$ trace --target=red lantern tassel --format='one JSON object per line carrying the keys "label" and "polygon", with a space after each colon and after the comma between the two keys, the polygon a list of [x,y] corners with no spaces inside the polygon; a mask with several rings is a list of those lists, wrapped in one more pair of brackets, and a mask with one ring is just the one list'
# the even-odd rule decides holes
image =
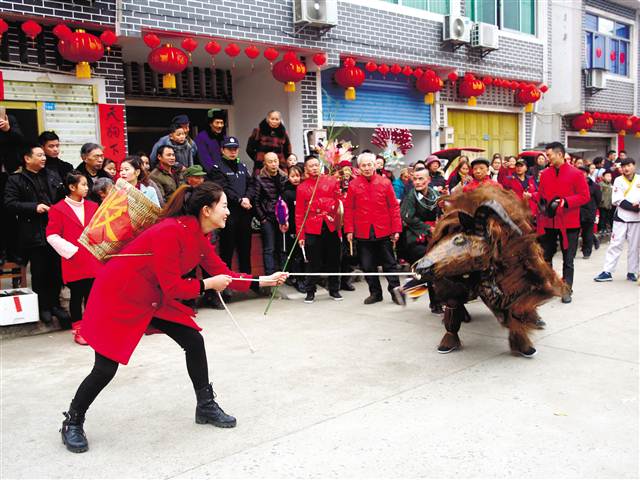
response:
{"label": "red lantern tassel", "polygon": [[527,103],[525,107],[525,112],[529,113],[532,112],[533,112],[533,103]]}
{"label": "red lantern tassel", "polygon": [[294,82],[290,81],[288,82],[286,82],[284,86],[284,91],[288,93],[291,93],[296,91],[296,87]]}
{"label": "red lantern tassel", "polygon": [[434,93],[432,92],[428,92],[430,93],[425,94],[424,99],[424,103],[428,105],[432,105],[434,102]]}
{"label": "red lantern tassel", "polygon": [[80,79],[90,79],[91,77],[91,71],[90,64],[84,61],[82,62],[77,63],[76,68],[76,77]]}
{"label": "red lantern tassel", "polygon": [[345,100],[350,101],[352,101],[356,99],[356,91],[354,87],[348,87],[345,91]]}
{"label": "red lantern tassel", "polygon": [[163,75],[163,88],[168,89],[175,89],[176,87],[176,80],[175,75],[171,73],[168,73]]}
{"label": "red lantern tassel", "polygon": [[476,106],[477,104],[477,100],[475,96],[470,96],[468,100],[468,105],[471,106]]}

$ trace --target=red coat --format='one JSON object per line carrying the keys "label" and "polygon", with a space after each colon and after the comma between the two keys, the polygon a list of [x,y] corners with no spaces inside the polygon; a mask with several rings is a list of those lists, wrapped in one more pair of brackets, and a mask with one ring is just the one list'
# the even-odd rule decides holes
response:
{"label": "red coat", "polygon": [[[123,249],[121,253],[151,253],[151,256],[116,257],[108,261],[99,274],[92,288],[82,322],[81,333],[95,351],[119,363],[126,364],[153,317],[185,325],[198,330],[202,329],[194,322],[195,311],[182,304],[179,300],[196,298],[200,292],[200,283],[197,279],[181,278],[200,264],[210,275],[226,274],[236,277],[241,276],[229,270],[224,262],[218,257],[208,239],[201,231],[198,220],[193,215],[164,219],[143,232]],[[229,286],[236,290],[248,290],[250,282],[234,281]]]}
{"label": "red coat", "polygon": [[[524,199],[524,193],[526,192],[534,195],[536,191],[535,181],[532,176],[526,178],[526,184],[524,187],[515,174],[505,177],[503,184],[505,188],[514,192],[520,199]],[[528,203],[531,211],[534,216],[536,216],[538,211],[537,203],[532,196]]]}
{"label": "red coat", "polygon": [[536,200],[549,202],[556,197],[563,198],[566,202],[565,206],[558,208],[554,218],[547,217],[544,212],[540,212],[538,225],[539,229],[550,228],[563,230],[580,227],[580,207],[590,201],[589,189],[583,173],[577,168],[565,163],[558,169],[551,166],[542,171],[540,178]]}
{"label": "red coat", "polygon": [[102,265],[85,247],[78,243],[78,239],[98,208],[98,204],[88,200],[84,200],[84,225],[80,222],[79,218],[65,200],[61,200],[50,208],[48,214],[49,218],[46,230],[46,236],[57,234],[65,240],[78,247],[78,251],[69,259],[61,258],[63,283],[67,283],[88,278],[95,278]]}
{"label": "red coat", "polygon": [[299,238],[304,239],[306,234],[321,234],[322,226],[324,222],[332,233],[337,230],[339,223],[339,216],[338,207],[341,196],[340,182],[332,176],[320,175],[318,181],[318,177],[308,178],[301,183],[297,188],[296,193],[296,207],[295,211],[296,221],[296,229],[300,232],[317,181],[319,182],[301,234]]}
{"label": "red coat", "polygon": [[377,238],[383,238],[402,231],[402,224],[399,205],[391,183],[386,177],[374,174],[370,177],[358,176],[350,182],[344,209],[344,227],[345,233],[354,233],[355,238],[362,239],[369,239],[372,225]]}

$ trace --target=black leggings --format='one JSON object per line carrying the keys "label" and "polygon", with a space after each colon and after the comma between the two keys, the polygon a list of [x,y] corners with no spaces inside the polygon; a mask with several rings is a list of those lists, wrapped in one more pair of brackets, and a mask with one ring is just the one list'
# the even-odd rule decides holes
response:
{"label": "black leggings", "polygon": [[93,277],[66,283],[70,290],[70,312],[73,323],[82,320],[82,312],[83,306],[85,306],[94,281]]}
{"label": "black leggings", "polygon": [[[187,369],[195,390],[199,390],[207,386],[209,382],[207,358],[202,335],[195,329],[179,324],[159,319],[153,318],[150,325],[165,333],[184,349],[186,358]],[[71,404],[71,408],[82,413],[86,411],[98,395],[115,376],[119,364],[95,351],[95,361],[93,369],[80,385]]]}

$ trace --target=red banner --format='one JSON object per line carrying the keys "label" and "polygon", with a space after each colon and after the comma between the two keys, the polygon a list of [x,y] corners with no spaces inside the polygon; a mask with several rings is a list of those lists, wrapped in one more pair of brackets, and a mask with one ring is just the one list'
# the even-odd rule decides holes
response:
{"label": "red banner", "polygon": [[101,136],[101,143],[103,146],[105,158],[112,159],[119,165],[126,155],[125,142],[125,133],[124,106],[115,104],[99,104],[99,113]]}

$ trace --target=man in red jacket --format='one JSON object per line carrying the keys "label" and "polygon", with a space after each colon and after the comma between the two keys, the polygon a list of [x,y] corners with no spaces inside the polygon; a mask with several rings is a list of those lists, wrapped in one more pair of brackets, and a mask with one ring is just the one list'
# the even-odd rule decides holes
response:
{"label": "man in red jacket", "polygon": [[[296,225],[299,235],[299,243],[307,262],[307,273],[321,272],[323,266],[331,272],[338,272],[340,261],[340,240],[338,227],[339,203],[341,194],[339,181],[334,177],[320,174],[320,163],[318,159],[312,156],[307,156],[304,161],[306,178],[297,188],[295,213]],[[337,301],[341,300],[339,276],[329,276],[328,281],[329,296]],[[317,277],[307,277],[305,303],[313,303],[315,299]]]}
{"label": "man in red jacket", "polygon": [[[385,177],[375,174],[375,156],[371,153],[363,153],[358,156],[358,166],[361,174],[350,182],[345,204],[344,229],[350,243],[354,236],[358,241],[358,249],[361,266],[365,272],[376,272],[379,264],[385,272],[395,271],[397,267],[392,244],[397,241],[402,230],[402,225],[399,206],[391,182]],[[383,301],[382,288],[378,277],[365,277],[369,287],[370,295],[364,301],[365,305]],[[388,289],[394,302],[399,303],[392,292],[394,288],[399,286],[398,276],[387,276]]]}
{"label": "man in red jacket", "polygon": [[[541,206],[538,224],[538,233],[542,235],[539,241],[543,248],[545,260],[550,264],[557,249],[558,238],[560,239],[563,262],[563,280],[572,288],[574,273],[574,259],[577,251],[578,239],[580,228],[580,207],[590,201],[590,193],[584,176],[581,171],[565,162],[565,146],[558,142],[552,142],[546,146],[546,152],[550,162],[549,167],[542,172],[538,191],[535,195]],[[562,303],[571,303],[571,290],[562,296]]]}

